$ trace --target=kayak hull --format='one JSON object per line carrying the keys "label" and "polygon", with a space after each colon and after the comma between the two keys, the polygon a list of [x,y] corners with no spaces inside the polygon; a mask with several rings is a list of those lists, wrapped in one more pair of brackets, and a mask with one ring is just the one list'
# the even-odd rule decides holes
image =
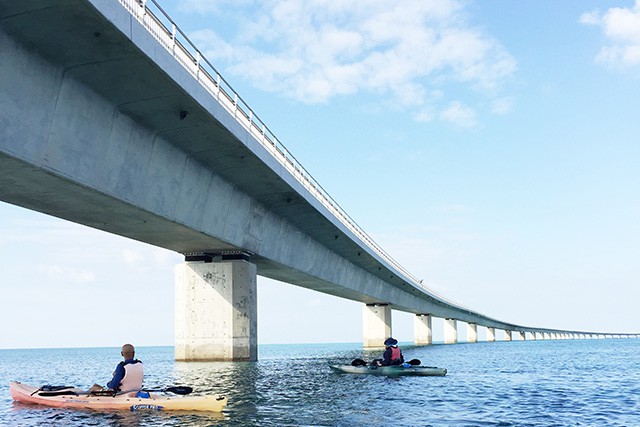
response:
{"label": "kayak hull", "polygon": [[222,396],[180,396],[161,393],[150,393],[150,398],[143,398],[135,397],[135,393],[127,393],[115,396],[96,396],[90,395],[78,389],[69,389],[70,395],[41,396],[38,387],[28,385],[17,382],[10,382],[10,389],[13,399],[18,402],[43,405],[52,407],[101,410],[128,410],[132,411],[141,410],[184,411],[198,411],[221,412],[227,403],[227,398]]}
{"label": "kayak hull", "polygon": [[373,366],[362,366],[340,365],[331,365],[331,367],[334,371],[353,374],[363,374],[389,376],[445,376],[447,372],[447,369],[443,368],[420,366],[402,367],[404,366],[381,366],[377,367]]}

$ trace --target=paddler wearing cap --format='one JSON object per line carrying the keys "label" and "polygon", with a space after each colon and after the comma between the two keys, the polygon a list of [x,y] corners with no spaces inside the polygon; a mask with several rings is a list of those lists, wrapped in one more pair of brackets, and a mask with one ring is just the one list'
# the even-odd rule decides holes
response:
{"label": "paddler wearing cap", "polygon": [[378,366],[402,365],[404,361],[403,355],[401,350],[398,346],[398,341],[391,337],[390,337],[385,340],[384,344],[386,348],[385,349],[382,360],[376,359]]}

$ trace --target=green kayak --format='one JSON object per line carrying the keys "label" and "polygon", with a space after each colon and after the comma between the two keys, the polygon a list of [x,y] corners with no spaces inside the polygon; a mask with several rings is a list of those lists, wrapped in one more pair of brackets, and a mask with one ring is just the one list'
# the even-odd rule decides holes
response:
{"label": "green kayak", "polygon": [[390,376],[445,376],[447,372],[447,369],[434,367],[420,366],[415,366],[405,367],[401,365],[395,366],[363,366],[341,365],[331,365],[331,369],[337,372],[356,374],[364,374]]}

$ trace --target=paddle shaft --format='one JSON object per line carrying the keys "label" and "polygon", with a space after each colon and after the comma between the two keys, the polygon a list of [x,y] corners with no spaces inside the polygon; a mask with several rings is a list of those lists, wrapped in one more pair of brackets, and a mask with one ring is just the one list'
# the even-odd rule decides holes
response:
{"label": "paddle shaft", "polygon": [[144,389],[140,391],[149,392],[169,392],[180,395],[185,395],[190,394],[193,390],[193,388],[188,386],[175,386],[171,387],[168,387],[164,389]]}

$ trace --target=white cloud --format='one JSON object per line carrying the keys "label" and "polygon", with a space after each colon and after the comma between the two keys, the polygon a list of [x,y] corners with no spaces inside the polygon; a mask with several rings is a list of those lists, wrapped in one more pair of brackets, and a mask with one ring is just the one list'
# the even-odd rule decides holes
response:
{"label": "white cloud", "polygon": [[458,126],[467,128],[476,126],[478,122],[476,113],[474,109],[458,101],[454,101],[440,114],[440,118],[445,121]]}
{"label": "white cloud", "polygon": [[214,31],[207,29],[192,32],[189,37],[196,46],[206,46],[207,51],[205,56],[212,58],[227,60],[233,58],[233,47],[222,39]]}
{"label": "white cloud", "polygon": [[511,112],[513,108],[514,103],[514,99],[510,97],[504,97],[506,98],[501,98],[493,100],[491,106],[491,113],[498,115],[505,115]]}
{"label": "white cloud", "polygon": [[426,108],[425,108],[418,110],[414,115],[414,120],[418,122],[428,122],[432,121],[434,117],[433,113],[430,109]]}
{"label": "white cloud", "polygon": [[[226,64],[226,72],[241,76],[263,90],[277,93],[310,104],[327,102],[335,97],[359,93],[373,95],[382,102],[394,104],[396,108],[412,110],[416,120],[427,121],[439,115],[429,111],[440,110],[431,94],[441,92],[446,103],[446,84],[458,85],[462,90],[493,91],[515,72],[516,62],[497,41],[481,30],[470,25],[466,20],[462,2],[457,0],[432,0],[406,2],[373,0],[354,2],[343,0],[272,0],[250,3],[251,13],[232,13],[237,4],[226,3],[227,14],[247,21],[237,22],[235,37],[226,43],[212,30],[201,30],[190,35],[211,61]],[[183,0],[183,4],[204,12],[206,7],[196,0]]]}
{"label": "white cloud", "polygon": [[596,57],[597,61],[613,65],[632,66],[640,65],[640,0],[636,0],[634,7],[624,8],[614,7],[601,14],[599,11],[594,11],[583,14],[580,18],[581,23],[600,27],[604,35],[608,40],[610,44],[602,47]]}

